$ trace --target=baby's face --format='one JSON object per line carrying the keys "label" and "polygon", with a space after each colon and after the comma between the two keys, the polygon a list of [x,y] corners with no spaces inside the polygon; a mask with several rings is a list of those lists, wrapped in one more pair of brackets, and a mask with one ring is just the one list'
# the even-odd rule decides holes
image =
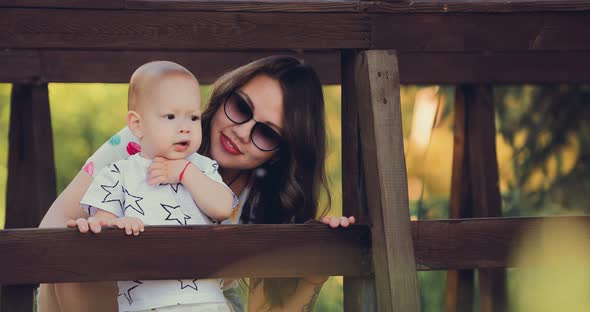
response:
{"label": "baby's face", "polygon": [[198,81],[179,75],[167,77],[156,83],[152,90],[148,90],[141,100],[138,111],[142,119],[141,126],[143,135],[140,139],[143,157],[151,158],[159,156],[169,159],[183,159],[196,152],[200,146],[202,136],[201,123],[200,94]]}

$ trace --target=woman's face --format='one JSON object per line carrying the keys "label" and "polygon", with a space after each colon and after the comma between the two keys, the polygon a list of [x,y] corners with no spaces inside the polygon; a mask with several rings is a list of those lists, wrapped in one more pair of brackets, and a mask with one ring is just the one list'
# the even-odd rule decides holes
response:
{"label": "woman's face", "polygon": [[[211,156],[224,169],[244,170],[256,168],[268,161],[276,155],[277,151],[262,151],[251,142],[251,131],[256,122],[252,119],[242,124],[236,124],[225,115],[223,103],[214,115],[211,125],[211,142],[210,148]],[[265,75],[258,75],[236,91],[249,103],[255,120],[269,126],[281,136],[283,132],[284,118],[283,92],[280,83],[275,79]]]}

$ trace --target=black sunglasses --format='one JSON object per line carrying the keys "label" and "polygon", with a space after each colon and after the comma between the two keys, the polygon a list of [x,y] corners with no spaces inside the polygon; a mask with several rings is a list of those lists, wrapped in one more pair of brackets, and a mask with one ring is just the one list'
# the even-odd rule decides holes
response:
{"label": "black sunglasses", "polygon": [[227,97],[224,104],[224,111],[229,120],[237,124],[243,124],[251,120],[256,122],[251,131],[250,135],[250,139],[257,148],[263,151],[272,151],[280,147],[282,139],[280,135],[273,129],[269,126],[254,119],[252,110],[248,102],[236,91],[232,91]]}

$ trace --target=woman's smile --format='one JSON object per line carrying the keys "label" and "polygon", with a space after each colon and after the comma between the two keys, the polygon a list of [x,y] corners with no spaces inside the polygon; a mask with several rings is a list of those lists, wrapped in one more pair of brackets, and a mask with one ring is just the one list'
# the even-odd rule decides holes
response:
{"label": "woman's smile", "polygon": [[224,150],[234,155],[238,155],[242,153],[241,152],[237,147],[233,141],[228,137],[222,133],[221,132],[220,138],[220,142]]}

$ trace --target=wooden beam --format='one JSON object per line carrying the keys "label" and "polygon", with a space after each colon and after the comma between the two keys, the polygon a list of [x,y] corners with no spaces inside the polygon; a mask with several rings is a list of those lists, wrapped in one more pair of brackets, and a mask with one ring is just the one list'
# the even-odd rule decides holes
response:
{"label": "wooden beam", "polygon": [[378,14],[370,15],[373,29],[371,33],[371,48],[385,49],[389,48],[401,51],[428,52],[480,52],[489,51],[498,52],[521,51],[590,51],[590,27],[586,26],[590,18],[590,11],[558,13],[551,12],[496,14],[498,13],[480,14],[457,13],[451,14],[418,13],[414,14]]}
{"label": "wooden beam", "polygon": [[[36,227],[56,196],[56,178],[53,157],[53,148],[52,135],[47,84],[33,85],[15,84],[12,89],[11,98],[11,109],[9,135],[8,173],[6,193],[6,214],[5,229],[13,228]],[[1,291],[2,311],[32,311],[33,286],[2,286]]]}
{"label": "wooden beam", "polygon": [[[455,92],[454,111],[454,129],[452,173],[451,182],[450,209],[449,217],[454,219],[463,218],[473,218],[473,203],[470,191],[470,187],[472,182],[469,178],[469,152],[470,144],[474,143],[468,137],[468,125],[475,126],[467,120],[468,105],[474,104],[467,102],[473,99],[465,97],[464,88],[457,87]],[[450,270],[447,272],[445,296],[445,312],[468,312],[473,310],[474,278],[474,270]]]}
{"label": "wooden beam", "polygon": [[[515,267],[516,265],[511,258],[516,251],[525,248],[536,250],[544,247],[534,242],[520,240],[525,235],[531,235],[531,237],[540,237],[542,230],[541,225],[545,224],[548,228],[566,228],[574,222],[582,222],[586,228],[590,228],[590,216],[579,217],[535,217],[463,219],[413,222],[412,234],[414,239],[414,249],[419,270],[469,269],[478,268],[498,268]],[[563,259],[564,263],[559,265],[575,265],[590,266],[590,259]],[[590,233],[575,242],[579,248],[586,248],[590,242]],[[525,266],[537,266],[542,263],[536,259],[529,259],[529,263],[517,265]]]}
{"label": "wooden beam", "polygon": [[[343,216],[355,216],[359,224],[366,224],[370,222],[369,215],[366,205],[367,200],[364,182],[362,154],[360,146],[359,117],[358,109],[357,92],[355,82],[355,51],[343,50],[341,56],[342,85],[341,89],[342,107],[341,111],[342,129],[342,182],[342,190]],[[374,275],[364,277],[344,277],[343,292],[344,308],[346,312],[366,311],[377,311],[376,304],[375,284]]]}
{"label": "wooden beam", "polygon": [[391,1],[386,0],[384,1],[361,1],[361,10],[366,12],[383,13],[400,13],[419,12],[442,13],[462,13],[466,12],[475,13],[496,13],[519,12],[568,11],[585,11],[590,10],[590,1],[586,0],[569,0],[565,1],[561,0],[493,0],[431,0]]}
{"label": "wooden beam", "polygon": [[299,13],[276,13],[270,14],[256,13],[178,11],[87,10],[3,9],[0,13],[0,47],[11,48],[54,48],[138,50],[198,50],[293,49],[335,49],[347,47],[368,47],[370,43],[370,24],[367,18],[356,14],[322,13],[313,14]]}
{"label": "wooden beam", "polygon": [[[81,234],[71,229],[32,229],[0,230],[0,250],[5,251],[0,259],[0,283],[29,284],[33,283],[102,280],[117,280],[133,278],[170,278],[185,270],[178,267],[184,263],[192,269],[191,275],[219,277],[226,273],[236,276],[303,276],[311,274],[357,276],[366,276],[372,273],[369,257],[371,245],[369,225],[355,225],[347,229],[332,230],[322,225],[307,225],[257,225],[173,227],[151,227],[139,237],[126,237],[118,229],[107,229],[99,235]],[[550,228],[568,227],[573,223],[582,223],[583,227],[590,228],[590,216],[577,217],[539,217],[497,218],[413,221],[411,225],[417,268],[421,270],[435,270],[514,267],[518,265],[532,267],[541,265],[540,259],[529,259],[527,263],[515,263],[512,259],[513,253],[521,249],[540,250],[544,246],[536,241],[521,241],[522,236],[541,237],[543,224]],[[560,265],[590,266],[590,259],[564,259]],[[590,243],[590,233],[574,242],[581,248],[586,248]],[[208,257],[202,257],[203,248],[189,248],[181,251],[176,247],[185,243],[189,246],[205,246]],[[142,268],[134,267],[131,262],[142,260]],[[285,256],[275,257],[274,250],[280,253],[287,251]],[[109,265],[108,269],[97,264],[104,261]],[[174,258],[175,266],[164,265]],[[247,234],[250,240],[239,240]],[[149,253],[149,261],[144,260]]]}
{"label": "wooden beam", "polygon": [[154,10],[192,10],[205,11],[244,12],[307,12],[311,13],[318,12],[358,12],[360,5],[359,0],[341,0],[319,1],[276,0],[217,0],[215,1],[205,0],[127,0],[126,5],[128,9]]}
{"label": "wooden beam", "polygon": [[375,49],[394,48],[398,51],[432,52],[585,51],[590,51],[590,28],[586,27],[590,12],[542,12],[502,14],[492,13],[471,14],[467,13],[446,14],[436,13],[383,14],[363,13],[283,13],[174,11],[153,11],[147,10],[23,9],[7,8],[0,10],[0,48],[101,49],[130,50],[232,50],[307,49],[319,50],[332,49]]}
{"label": "wooden beam", "polygon": [[[5,70],[0,71],[0,82],[18,83],[55,82],[86,82],[127,83],[132,72],[140,65],[151,60],[169,60],[179,62],[194,72],[202,83],[211,83],[223,73],[261,57],[277,54],[288,54],[300,57],[313,66],[318,73],[323,84],[340,84],[339,53],[334,51],[319,52],[309,51],[296,52],[287,50],[265,51],[193,51],[189,52],[175,51],[117,51],[9,49],[0,52],[0,67]],[[590,82],[590,56],[590,52],[534,52],[519,53],[414,53],[399,53],[400,79],[403,84],[416,84],[499,83],[577,83]]]}
{"label": "wooden beam", "polygon": [[528,12],[557,11],[581,11],[590,10],[590,0],[570,0],[566,1],[554,0],[535,1],[531,0],[449,0],[384,0],[380,1],[368,0],[232,0],[123,0],[104,0],[100,1],[82,0],[5,0],[0,3],[0,7],[76,8],[160,10],[180,10],[246,12],[363,12],[380,13],[408,13],[417,12],[440,13],[455,13],[459,12],[484,13]]}
{"label": "wooden beam", "polygon": [[299,57],[314,67],[318,73],[323,84],[334,84],[340,82],[339,59],[339,52],[298,52],[284,50],[260,52],[237,51],[191,52],[165,51],[115,51],[61,50],[8,50],[0,52],[0,66],[6,70],[0,71],[0,82],[82,82],[127,83],[134,70],[144,63],[155,60],[168,60],[177,62],[195,73],[201,83],[212,83],[224,73],[262,57],[279,54]]}
{"label": "wooden beam", "polygon": [[[466,145],[466,163],[468,167],[466,177],[470,184],[469,191],[469,197],[467,205],[472,207],[473,217],[502,217],[501,198],[499,186],[499,173],[496,149],[496,138],[495,115],[493,96],[493,90],[491,85],[462,85],[457,90],[458,96],[463,97],[465,116],[465,139],[468,141]],[[493,269],[479,269],[479,299],[481,312],[503,311],[507,310],[506,274],[503,269],[491,268]]]}
{"label": "wooden beam", "polygon": [[410,222],[401,118],[398,60],[394,51],[383,51],[371,50],[357,53],[354,57],[354,77],[356,93],[355,100],[359,109],[359,119],[364,179],[368,209],[372,228],[373,258],[378,311],[392,311],[396,309],[403,311],[420,311],[420,303],[411,233]]}
{"label": "wooden beam", "polygon": [[216,226],[196,226],[174,227],[166,226],[148,227],[139,237],[127,236],[119,229],[108,229],[99,235],[81,234],[72,229],[12,230],[0,231],[0,250],[4,250],[0,262],[0,283],[21,283],[139,279],[227,277],[240,276],[263,277],[287,277],[311,275],[346,275],[361,276],[370,273],[370,232],[367,226],[355,226],[349,229],[332,229],[324,225],[220,225]]}
{"label": "wooden beam", "polygon": [[22,8],[26,7],[39,8],[80,8],[103,9],[121,9],[125,8],[125,0],[102,0],[98,1],[92,0],[2,0],[0,3],[0,7],[5,7]]}

